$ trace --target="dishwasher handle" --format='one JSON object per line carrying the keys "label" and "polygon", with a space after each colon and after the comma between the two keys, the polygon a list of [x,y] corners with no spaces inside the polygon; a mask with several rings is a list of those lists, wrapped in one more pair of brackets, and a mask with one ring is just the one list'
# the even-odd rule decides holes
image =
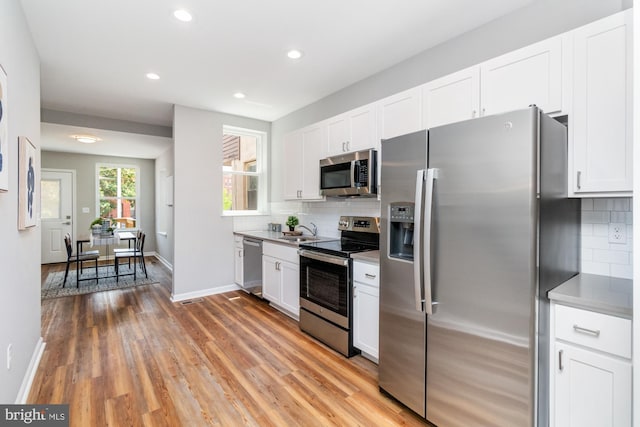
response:
{"label": "dishwasher handle", "polygon": [[243,241],[244,246],[245,245],[257,247],[261,247],[262,245],[262,241],[249,240],[245,239]]}

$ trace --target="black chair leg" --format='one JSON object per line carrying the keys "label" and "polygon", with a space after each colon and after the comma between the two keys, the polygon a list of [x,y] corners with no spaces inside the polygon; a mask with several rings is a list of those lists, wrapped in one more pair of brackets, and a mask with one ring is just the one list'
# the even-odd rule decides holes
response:
{"label": "black chair leg", "polygon": [[65,287],[67,278],[68,276],[70,262],[68,260],[67,262],[65,272],[65,274],[63,284],[63,288]]}
{"label": "black chair leg", "polygon": [[100,283],[99,282],[99,278],[98,265],[98,259],[96,259],[95,262],[96,279],[96,284]]}

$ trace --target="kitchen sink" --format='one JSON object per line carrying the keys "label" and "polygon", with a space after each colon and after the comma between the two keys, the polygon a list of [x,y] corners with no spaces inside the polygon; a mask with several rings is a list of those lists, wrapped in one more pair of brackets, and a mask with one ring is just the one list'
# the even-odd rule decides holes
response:
{"label": "kitchen sink", "polygon": [[301,243],[302,242],[315,241],[319,240],[319,238],[312,236],[283,236],[278,239],[280,239],[285,240],[291,242]]}

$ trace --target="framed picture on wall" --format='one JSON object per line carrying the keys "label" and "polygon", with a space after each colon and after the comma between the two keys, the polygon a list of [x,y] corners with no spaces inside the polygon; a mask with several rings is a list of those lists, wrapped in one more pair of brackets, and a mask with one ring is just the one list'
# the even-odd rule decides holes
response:
{"label": "framed picture on wall", "polygon": [[6,192],[9,188],[8,170],[9,164],[9,159],[8,152],[9,148],[8,131],[8,124],[7,113],[8,109],[7,104],[7,76],[2,66],[0,64],[0,192]]}
{"label": "framed picture on wall", "polygon": [[19,139],[19,175],[18,186],[19,200],[18,229],[22,230],[36,226],[36,215],[35,204],[38,197],[35,184],[36,158],[37,152],[36,148],[28,138],[21,136]]}

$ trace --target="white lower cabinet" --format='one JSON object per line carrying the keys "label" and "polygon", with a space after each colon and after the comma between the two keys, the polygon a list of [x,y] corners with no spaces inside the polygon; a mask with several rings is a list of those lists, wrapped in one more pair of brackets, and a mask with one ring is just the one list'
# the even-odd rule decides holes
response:
{"label": "white lower cabinet", "polygon": [[263,242],[263,249],[262,266],[263,272],[263,283],[262,296],[271,303],[274,307],[293,318],[298,319],[299,315],[299,260],[296,247],[274,244],[267,242]]}
{"label": "white lower cabinet", "polygon": [[237,285],[242,286],[243,282],[243,237],[235,235],[234,238],[234,281]]}
{"label": "white lower cabinet", "polygon": [[378,359],[379,345],[379,266],[376,264],[371,264],[366,262],[354,261],[353,306],[353,332],[354,346],[362,351],[363,355],[377,363]]}
{"label": "white lower cabinet", "polygon": [[558,427],[592,427],[610,426],[614,427],[631,426],[632,410],[631,320],[552,303],[553,333],[551,387],[551,404],[550,425]]}

